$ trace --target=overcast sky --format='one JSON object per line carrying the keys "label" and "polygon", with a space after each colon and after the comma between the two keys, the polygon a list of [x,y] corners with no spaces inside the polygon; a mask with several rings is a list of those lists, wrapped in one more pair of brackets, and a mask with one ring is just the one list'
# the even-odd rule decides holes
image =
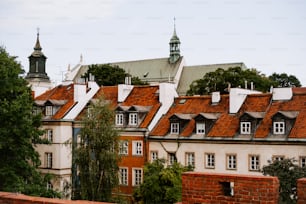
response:
{"label": "overcast sky", "polygon": [[187,65],[196,65],[240,62],[244,62],[248,68],[255,68],[268,76],[274,72],[292,74],[296,76],[306,87],[306,0],[183,0],[65,0],[0,0],[0,45],[4,46],[11,55],[17,56],[27,73],[29,69],[28,57],[33,50],[36,39],[37,27],[40,27],[40,41],[44,54],[48,57],[46,71],[53,81],[60,82],[69,64],[73,67],[79,62],[82,53],[84,64],[91,64],[168,57],[169,53],[169,41],[173,32],[173,20],[175,16],[177,34],[181,42],[181,54],[185,57]]}

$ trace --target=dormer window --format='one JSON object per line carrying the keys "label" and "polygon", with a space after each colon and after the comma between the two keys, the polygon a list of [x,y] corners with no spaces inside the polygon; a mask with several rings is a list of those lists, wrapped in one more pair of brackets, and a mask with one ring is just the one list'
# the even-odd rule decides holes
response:
{"label": "dormer window", "polygon": [[123,124],[123,117],[124,117],[123,113],[117,113],[115,117],[115,122],[117,126],[122,126]]}
{"label": "dormer window", "polygon": [[240,133],[243,134],[251,134],[251,122],[240,122]]}
{"label": "dormer window", "polygon": [[171,123],[171,132],[170,130],[171,134],[179,134],[179,123]]}
{"label": "dormer window", "polygon": [[205,134],[205,123],[203,122],[197,122],[196,125],[196,133],[199,134]]}
{"label": "dormer window", "polygon": [[133,125],[134,126],[138,124],[138,114],[136,113],[129,113],[129,125]]}
{"label": "dormer window", "polygon": [[273,122],[273,133],[276,134],[285,134],[285,122]]}
{"label": "dormer window", "polygon": [[53,114],[53,106],[49,105],[48,104],[45,108],[45,115],[48,116],[52,116]]}

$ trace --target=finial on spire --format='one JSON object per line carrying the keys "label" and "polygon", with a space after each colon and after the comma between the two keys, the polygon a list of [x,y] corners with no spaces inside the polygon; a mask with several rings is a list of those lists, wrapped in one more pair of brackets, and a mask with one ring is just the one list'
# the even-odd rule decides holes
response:
{"label": "finial on spire", "polygon": [[176,29],[176,18],[174,16],[174,29]]}
{"label": "finial on spire", "polygon": [[37,27],[37,36],[39,36],[39,33],[40,29],[41,28]]}
{"label": "finial on spire", "polygon": [[80,58],[80,64],[84,63],[83,62],[83,55],[81,53]]}
{"label": "finial on spire", "polygon": [[39,32],[40,30],[38,26],[37,28],[37,38],[36,43],[34,49],[35,50],[40,50],[38,51],[42,50],[41,45],[40,47],[39,36]]}

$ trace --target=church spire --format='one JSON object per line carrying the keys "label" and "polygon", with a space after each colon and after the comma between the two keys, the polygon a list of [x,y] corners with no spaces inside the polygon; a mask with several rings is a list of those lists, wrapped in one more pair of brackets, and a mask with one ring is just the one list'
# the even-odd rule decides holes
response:
{"label": "church spire", "polygon": [[170,47],[170,55],[169,59],[170,63],[175,63],[180,57],[180,41],[176,33],[176,27],[175,20],[176,20],[174,17],[174,29],[173,34],[171,38],[169,43]]}
{"label": "church spire", "polygon": [[46,82],[50,82],[50,80],[45,71],[46,60],[47,58],[43,53],[41,50],[42,50],[39,39],[39,27],[37,30],[37,35],[36,42],[34,47],[34,51],[32,53],[28,58],[29,58],[29,71],[26,77],[27,80],[29,81]]}

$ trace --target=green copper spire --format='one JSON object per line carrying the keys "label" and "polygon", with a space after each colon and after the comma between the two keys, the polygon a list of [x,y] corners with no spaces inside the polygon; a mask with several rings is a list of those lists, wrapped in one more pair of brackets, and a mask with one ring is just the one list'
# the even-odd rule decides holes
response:
{"label": "green copper spire", "polygon": [[170,53],[169,62],[171,63],[175,63],[180,57],[180,41],[176,33],[175,17],[174,20],[174,31],[172,37],[171,37],[169,45],[170,45]]}

